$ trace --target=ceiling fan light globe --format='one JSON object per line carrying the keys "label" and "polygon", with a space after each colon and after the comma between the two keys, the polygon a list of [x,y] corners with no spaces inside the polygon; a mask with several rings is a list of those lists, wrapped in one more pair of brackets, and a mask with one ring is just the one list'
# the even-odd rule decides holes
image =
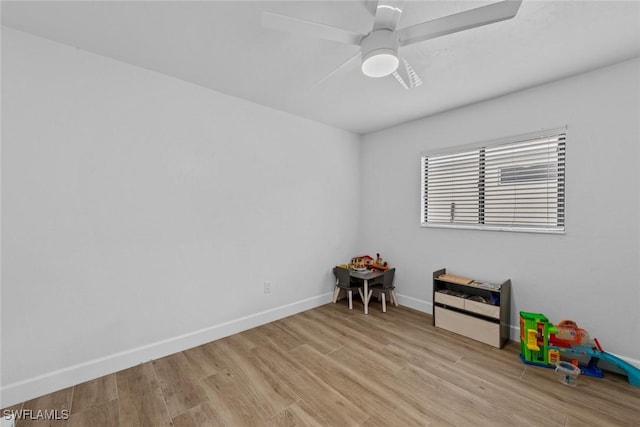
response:
{"label": "ceiling fan light globe", "polygon": [[394,49],[379,49],[368,53],[363,59],[362,66],[362,71],[366,76],[375,78],[387,76],[396,71],[399,64],[399,60]]}

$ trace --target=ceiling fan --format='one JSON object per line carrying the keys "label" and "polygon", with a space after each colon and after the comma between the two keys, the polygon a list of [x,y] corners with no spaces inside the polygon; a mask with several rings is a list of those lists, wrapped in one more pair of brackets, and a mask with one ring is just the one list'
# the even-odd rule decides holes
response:
{"label": "ceiling fan", "polygon": [[422,81],[406,59],[398,55],[399,48],[423,41],[477,27],[510,19],[517,14],[522,0],[505,0],[469,10],[398,29],[397,25],[403,10],[404,0],[366,0],[366,7],[374,18],[372,30],[367,34],[361,34],[349,30],[298,18],[263,11],[262,26],[268,29],[290,32],[361,47],[359,51],[345,62],[314,85],[317,86],[360,56],[362,73],[367,76],[377,78],[391,75],[407,90],[421,85]]}

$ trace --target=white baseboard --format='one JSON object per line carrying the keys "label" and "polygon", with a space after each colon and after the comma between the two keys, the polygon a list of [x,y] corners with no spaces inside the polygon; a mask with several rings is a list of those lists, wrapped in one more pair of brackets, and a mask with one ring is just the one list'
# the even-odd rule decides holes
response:
{"label": "white baseboard", "polygon": [[307,310],[329,303],[332,297],[332,292],[330,292],[247,316],[235,319],[216,325],[175,337],[68,367],[29,379],[3,386],[0,390],[0,408],[4,408],[68,387],[128,368],[203,344]]}
{"label": "white baseboard", "polygon": [[400,294],[397,294],[398,300],[398,304],[409,308],[429,314],[433,314],[433,306],[431,302]]}

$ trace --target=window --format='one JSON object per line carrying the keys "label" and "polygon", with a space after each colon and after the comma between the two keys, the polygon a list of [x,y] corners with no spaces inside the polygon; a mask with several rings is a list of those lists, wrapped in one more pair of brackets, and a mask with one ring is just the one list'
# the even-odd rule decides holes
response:
{"label": "window", "polygon": [[559,233],[565,232],[565,156],[566,134],[564,129],[534,135],[524,136],[442,153],[427,154],[422,157],[422,188],[421,221],[423,226]]}

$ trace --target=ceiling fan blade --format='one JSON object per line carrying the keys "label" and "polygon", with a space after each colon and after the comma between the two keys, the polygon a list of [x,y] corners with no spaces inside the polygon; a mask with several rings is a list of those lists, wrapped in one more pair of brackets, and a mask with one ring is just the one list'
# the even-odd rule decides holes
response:
{"label": "ceiling fan blade", "polygon": [[365,35],[353,32],[349,30],[297,18],[277,14],[265,11],[262,15],[262,26],[265,28],[293,33],[306,35],[307,36],[359,46],[360,42]]}
{"label": "ceiling fan blade", "polygon": [[377,0],[373,30],[384,29],[395,30],[398,24],[404,5],[404,0]]}
{"label": "ceiling fan blade", "polygon": [[409,90],[417,87],[423,84],[422,80],[417,74],[413,68],[405,58],[400,58],[400,63],[397,69],[392,74],[393,76],[398,82],[405,90]]}
{"label": "ceiling fan blade", "polygon": [[312,88],[313,90],[315,88],[331,77],[337,74],[341,71],[347,71],[351,66],[355,64],[354,58],[355,59],[360,57],[360,51],[358,51],[335,69],[313,85]]}
{"label": "ceiling fan blade", "polygon": [[365,5],[366,8],[369,13],[374,17],[375,17],[378,3],[378,0],[366,0]]}
{"label": "ceiling fan blade", "polygon": [[513,18],[517,13],[523,0],[506,0],[447,16],[407,27],[399,30],[400,45],[403,46],[461,31]]}

